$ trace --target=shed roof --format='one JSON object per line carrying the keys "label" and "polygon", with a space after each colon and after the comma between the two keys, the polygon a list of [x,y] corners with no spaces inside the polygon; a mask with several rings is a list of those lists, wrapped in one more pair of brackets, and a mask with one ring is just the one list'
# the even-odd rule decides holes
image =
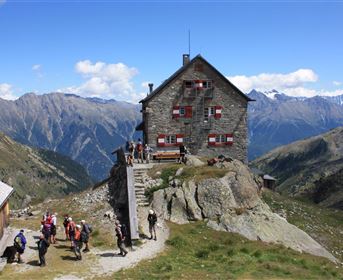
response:
{"label": "shed roof", "polygon": [[1,209],[4,204],[9,198],[12,193],[13,193],[14,189],[8,185],[0,181],[0,207]]}
{"label": "shed roof", "polygon": [[250,98],[246,95],[233,84],[221,73],[212,65],[207,61],[199,54],[198,55],[194,57],[191,61],[184,65],[180,68],[166,80],[159,86],[146,97],[139,102],[143,103],[149,100],[157,94],[168,85],[182,73],[187,69],[197,60],[201,60],[205,63],[215,72],[231,86],[235,89],[238,94],[242,96],[248,101],[254,101],[256,100]]}
{"label": "shed roof", "polygon": [[273,177],[267,174],[263,176],[263,179],[268,180],[276,181],[277,180]]}

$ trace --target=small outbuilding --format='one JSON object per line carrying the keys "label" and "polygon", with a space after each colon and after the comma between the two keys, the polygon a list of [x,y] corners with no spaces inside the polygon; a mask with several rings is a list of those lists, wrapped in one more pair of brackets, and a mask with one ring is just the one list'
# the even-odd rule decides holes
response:
{"label": "small outbuilding", "polygon": [[263,176],[263,184],[264,188],[269,188],[267,189],[275,190],[276,184],[276,179],[273,177],[267,174]]}
{"label": "small outbuilding", "polygon": [[14,191],[14,189],[8,185],[0,181],[0,239],[1,239],[7,226],[9,225],[9,202],[8,202],[10,197]]}

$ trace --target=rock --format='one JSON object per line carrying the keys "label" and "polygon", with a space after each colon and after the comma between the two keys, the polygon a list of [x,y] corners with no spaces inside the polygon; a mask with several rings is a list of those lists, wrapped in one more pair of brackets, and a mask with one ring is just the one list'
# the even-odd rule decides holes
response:
{"label": "rock", "polygon": [[186,164],[188,166],[194,166],[196,167],[203,166],[206,164],[200,160],[200,159],[193,155],[187,155],[187,159]]}
{"label": "rock", "polygon": [[181,176],[183,172],[184,168],[182,167],[180,168],[176,171],[175,177],[176,176]]}
{"label": "rock", "polygon": [[177,188],[170,187],[154,193],[152,205],[159,216],[176,223],[183,224],[193,220],[208,220],[207,224],[214,229],[238,233],[252,240],[261,240],[265,242],[279,243],[296,250],[306,252],[315,255],[322,256],[334,261],[336,260],[330,253],[314,240],[306,233],[293,225],[288,223],[286,219],[272,212],[267,204],[262,201],[258,194],[259,189],[255,180],[248,167],[239,161],[235,160],[231,162],[224,162],[224,167],[227,172],[225,176],[221,178],[209,178],[198,181],[191,180],[187,182],[183,182],[181,187]]}
{"label": "rock", "polygon": [[175,222],[173,223],[184,224],[189,223],[187,213],[187,207],[185,199],[183,190],[181,189],[177,189],[173,194],[171,202],[170,221]]}

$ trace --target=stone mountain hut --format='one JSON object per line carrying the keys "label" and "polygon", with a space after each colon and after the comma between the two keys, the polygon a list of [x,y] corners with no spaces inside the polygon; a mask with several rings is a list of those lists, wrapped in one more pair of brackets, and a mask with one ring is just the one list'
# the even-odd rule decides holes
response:
{"label": "stone mountain hut", "polygon": [[189,55],[183,55],[183,66],[153,91],[153,84],[149,84],[150,92],[147,97],[140,101],[142,105],[143,122],[136,128],[143,131],[143,140],[155,150],[164,151],[176,150],[182,142],[192,154],[203,156],[213,156],[224,155],[247,162],[247,139],[248,135],[247,120],[247,112],[248,102],[252,100],[242,92],[223,75],[200,55],[196,55],[191,61]]}
{"label": "stone mountain hut", "polygon": [[8,201],[10,197],[13,192],[13,188],[6,184],[1,181],[0,182],[0,239],[1,239],[7,226],[9,225],[9,205]]}

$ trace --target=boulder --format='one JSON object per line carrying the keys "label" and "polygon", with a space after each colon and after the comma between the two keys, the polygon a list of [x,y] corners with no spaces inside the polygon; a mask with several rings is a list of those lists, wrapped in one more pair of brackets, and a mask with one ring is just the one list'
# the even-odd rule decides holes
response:
{"label": "boulder", "polygon": [[152,205],[158,214],[165,219],[181,224],[196,220],[208,219],[208,226],[218,230],[238,233],[252,240],[261,240],[265,242],[279,243],[296,250],[324,257],[334,261],[336,260],[330,253],[314,240],[306,233],[293,225],[288,223],[286,219],[272,212],[267,204],[262,201],[259,196],[259,188],[254,177],[247,166],[236,160],[222,163],[227,173],[221,178],[209,178],[197,181],[191,179],[187,182],[183,182],[176,187],[171,187],[158,191],[154,193]]}
{"label": "boulder", "polygon": [[187,155],[187,159],[186,164],[188,166],[194,166],[196,167],[203,166],[206,164],[200,160],[200,159],[193,155]]}

